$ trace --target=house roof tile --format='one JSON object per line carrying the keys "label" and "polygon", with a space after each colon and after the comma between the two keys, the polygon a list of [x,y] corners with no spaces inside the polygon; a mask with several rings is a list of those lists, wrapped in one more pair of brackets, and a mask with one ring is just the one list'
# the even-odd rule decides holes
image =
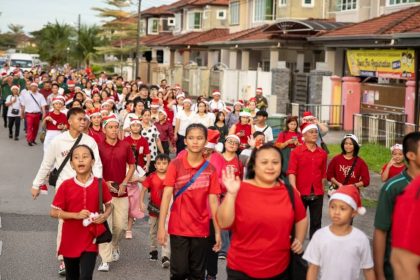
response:
{"label": "house roof tile", "polygon": [[198,45],[199,43],[203,43],[216,38],[225,36],[230,31],[227,29],[216,28],[206,31],[202,31],[198,32],[198,31],[191,32],[184,34],[174,35],[170,34],[162,35],[154,35],[156,36],[145,41],[142,40],[142,44],[143,43],[150,46],[165,46],[188,45]]}
{"label": "house roof tile", "polygon": [[322,34],[318,34],[318,37],[328,37],[355,36],[359,35],[363,36],[370,35],[384,35],[398,33],[415,32],[420,30],[420,5],[401,10],[396,12],[371,19],[362,22],[349,25],[327,32],[323,32]]}

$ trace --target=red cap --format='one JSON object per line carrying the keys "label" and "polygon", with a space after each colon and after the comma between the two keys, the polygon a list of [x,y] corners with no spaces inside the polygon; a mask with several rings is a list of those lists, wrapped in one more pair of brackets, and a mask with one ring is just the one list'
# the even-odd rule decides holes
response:
{"label": "red cap", "polygon": [[220,137],[220,132],[217,130],[212,129],[208,129],[207,141],[206,148],[214,149],[216,146]]}
{"label": "red cap", "polygon": [[332,194],[329,201],[336,200],[340,200],[348,204],[349,205],[361,215],[363,215],[366,213],[366,209],[363,207],[358,189],[353,185],[346,185],[341,187],[334,192]]}

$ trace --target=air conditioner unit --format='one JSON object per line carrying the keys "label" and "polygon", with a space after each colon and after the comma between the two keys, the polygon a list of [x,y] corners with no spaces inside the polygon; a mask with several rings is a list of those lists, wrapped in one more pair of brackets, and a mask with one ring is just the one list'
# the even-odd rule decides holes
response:
{"label": "air conditioner unit", "polygon": [[175,18],[169,18],[168,21],[168,26],[175,26],[176,25],[175,20]]}

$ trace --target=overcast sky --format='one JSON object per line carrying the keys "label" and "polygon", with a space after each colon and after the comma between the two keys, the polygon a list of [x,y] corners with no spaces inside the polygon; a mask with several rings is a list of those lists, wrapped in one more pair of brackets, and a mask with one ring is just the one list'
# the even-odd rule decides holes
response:
{"label": "overcast sky", "polygon": [[[29,32],[41,29],[45,24],[58,20],[60,23],[77,24],[78,14],[80,14],[82,24],[100,24],[103,19],[97,16],[97,12],[90,9],[93,7],[106,7],[105,0],[38,0],[11,0],[13,1],[0,0],[0,31],[5,32],[9,31],[7,27],[10,23],[23,25],[25,32]],[[175,2],[176,0],[142,0],[142,10],[154,6],[158,6]],[[133,4],[133,11],[136,10],[136,4]],[[132,2],[138,3],[137,0],[132,0]]]}

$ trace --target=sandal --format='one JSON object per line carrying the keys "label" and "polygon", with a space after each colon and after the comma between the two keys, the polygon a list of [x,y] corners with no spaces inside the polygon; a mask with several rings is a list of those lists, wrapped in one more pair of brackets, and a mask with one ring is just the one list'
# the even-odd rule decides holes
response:
{"label": "sandal", "polygon": [[127,230],[125,236],[126,239],[132,239],[133,238],[132,231],[131,230]]}

